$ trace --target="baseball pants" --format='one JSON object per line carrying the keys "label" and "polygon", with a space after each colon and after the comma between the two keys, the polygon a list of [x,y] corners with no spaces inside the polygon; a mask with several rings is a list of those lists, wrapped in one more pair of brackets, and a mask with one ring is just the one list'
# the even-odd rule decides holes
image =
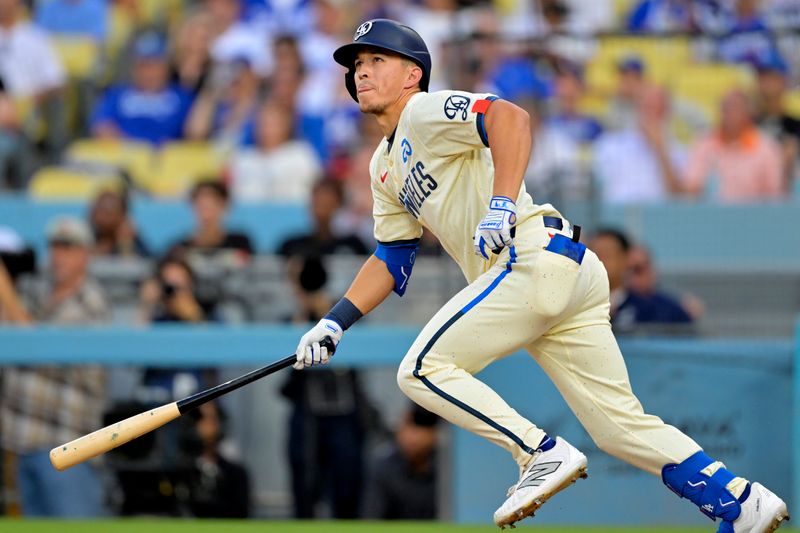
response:
{"label": "baseball pants", "polygon": [[425,326],[404,358],[398,372],[398,385],[410,399],[454,424],[486,438],[508,450],[521,467],[526,464],[546,433],[509,406],[497,393],[473,376],[492,362],[524,348],[548,375],[598,447],[602,450],[648,472],[659,475],[664,464],[679,463],[702,448],[691,439],[656,416],[646,414],[631,389],[625,363],[609,324],[609,288],[605,269],[595,254],[587,249],[581,266],[571,259],[544,249],[555,231],[571,236],[569,223],[560,231],[546,227],[543,217],[534,217],[519,224],[513,248],[505,248],[494,265],[452,298]]}

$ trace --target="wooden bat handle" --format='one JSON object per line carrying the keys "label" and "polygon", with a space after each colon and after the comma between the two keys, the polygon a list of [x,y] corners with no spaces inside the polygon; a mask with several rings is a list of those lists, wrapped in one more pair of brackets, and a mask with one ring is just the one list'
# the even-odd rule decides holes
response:
{"label": "wooden bat handle", "polygon": [[177,418],[181,414],[176,401],[138,414],[52,449],[50,453],[50,461],[57,470],[61,471],[96,456],[118,447]]}

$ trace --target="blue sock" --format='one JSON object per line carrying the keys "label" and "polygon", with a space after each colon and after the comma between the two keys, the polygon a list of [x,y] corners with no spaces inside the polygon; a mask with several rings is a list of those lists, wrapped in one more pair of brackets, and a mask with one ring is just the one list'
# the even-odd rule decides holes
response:
{"label": "blue sock", "polygon": [[[556,445],[556,441],[550,437],[546,433],[536,451],[545,452],[551,449]],[[749,488],[747,492],[749,493]]]}
{"label": "blue sock", "polygon": [[750,494],[751,490],[751,483],[748,483],[745,489],[742,494],[738,499],[739,503],[743,503],[746,501]]}

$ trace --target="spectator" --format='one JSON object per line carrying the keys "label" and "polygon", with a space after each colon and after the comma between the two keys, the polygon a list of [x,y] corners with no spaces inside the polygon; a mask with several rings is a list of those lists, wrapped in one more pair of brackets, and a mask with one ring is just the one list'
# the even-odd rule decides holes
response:
{"label": "spectator", "polygon": [[761,0],[738,0],[726,9],[722,10],[722,35],[716,44],[718,59],[723,62],[748,62],[754,57],[766,57],[771,54],[777,52],[777,44],[768,31],[766,21],[766,12],[762,9]]}
{"label": "spectator", "polygon": [[200,518],[247,518],[250,513],[250,492],[248,471],[241,465],[227,458],[220,448],[225,435],[227,416],[217,402],[209,402],[190,412],[183,422],[179,440],[181,451],[189,459],[189,467],[179,492],[186,498],[186,504],[191,515]]}
{"label": "spectator", "polygon": [[627,237],[619,231],[609,228],[602,228],[595,233],[589,244],[589,248],[597,254],[607,271],[610,291],[610,313],[612,326],[617,333],[630,333],[655,324],[686,324],[692,321],[691,315],[673,298],[655,290],[655,275],[650,264],[648,255],[642,256],[642,251],[635,251]]}
{"label": "spectator", "polygon": [[13,190],[25,190],[34,162],[34,157],[31,151],[32,146],[23,129],[22,118],[12,97],[7,91],[3,82],[0,77],[0,190],[7,188]]}
{"label": "spectator", "polygon": [[355,235],[337,235],[334,231],[332,223],[334,217],[343,204],[344,198],[341,184],[330,179],[323,179],[315,184],[312,190],[310,208],[314,226],[310,233],[289,238],[280,245],[277,253],[285,257],[302,256],[322,256],[331,254],[348,253],[359,255],[366,255],[368,250],[361,240]]}
{"label": "spectator", "polygon": [[[0,255],[0,323],[25,324],[30,322],[30,317],[21,303],[15,287],[13,279],[5,265],[5,259]],[[0,381],[0,388],[2,383]]]}
{"label": "spectator", "polygon": [[35,20],[37,25],[52,34],[73,37],[77,36],[90,38],[101,44],[106,40],[109,15],[109,3],[105,0],[44,0],[36,3]]}
{"label": "spectator", "polygon": [[177,254],[165,256],[157,265],[155,279],[149,280],[143,283],[141,293],[141,307],[143,321],[147,323],[163,323],[167,322],[198,323],[207,320],[204,311],[195,296],[196,284],[195,274],[187,262]]}
{"label": "spectator", "polygon": [[395,439],[375,460],[371,468],[366,494],[364,518],[374,520],[432,520],[437,518],[437,473],[436,462],[438,439],[437,425],[439,418],[420,406],[414,405],[406,413],[396,431]]}
{"label": "spectator", "polygon": [[166,43],[160,35],[153,33],[147,33],[138,37],[134,45],[134,61],[132,83],[124,83],[110,88],[100,99],[95,108],[91,121],[92,132],[95,137],[103,139],[129,139],[149,142],[156,145],[181,138],[185,121],[192,101],[191,95],[180,87],[170,84]]}
{"label": "spectator", "polygon": [[[98,517],[104,513],[101,481],[94,463],[86,461],[63,472],[56,472],[49,463],[49,449],[95,430],[100,426],[105,400],[105,373],[100,366],[26,366],[6,368],[0,401],[1,447],[16,455],[16,479],[23,515],[31,517]],[[20,286],[24,304],[34,321],[59,325],[80,326],[106,323],[111,315],[103,290],[87,273],[92,238],[88,227],[82,220],[66,217],[53,220],[48,226],[46,233],[49,245],[49,270],[46,278],[30,280]]]}
{"label": "spectator", "polygon": [[326,165],[337,157],[349,154],[357,141],[360,116],[358,109],[341,84],[342,71],[331,59],[334,50],[352,35],[347,13],[336,0],[314,0],[312,4],[315,13],[314,28],[305,36],[297,41],[306,71],[296,100],[303,105],[295,107],[301,121],[299,134],[315,148],[319,157]]}
{"label": "spectator", "polygon": [[212,69],[210,78],[203,91],[198,97],[191,111],[186,126],[186,136],[193,140],[212,140],[224,150],[234,149],[245,144],[248,133],[252,131],[258,103],[259,81],[248,60],[243,57],[226,63],[216,63]]}
{"label": "spectator", "polygon": [[706,196],[726,203],[739,202],[748,202],[780,198],[785,193],[781,152],[777,143],[761,132],[754,126],[752,105],[747,95],[738,89],[727,94],[722,101],[719,128],[694,144],[689,157],[684,188],[688,193],[698,197],[705,192]]}
{"label": "spectator", "polygon": [[582,172],[580,157],[580,146],[562,131],[544,124],[540,107],[532,100],[517,103],[529,112],[533,138],[533,147],[525,177],[526,188],[540,204],[546,202],[557,204],[558,200],[565,201],[586,200],[589,196],[589,181]]}
{"label": "spectator", "polygon": [[682,190],[681,177],[685,161],[685,152],[670,133],[670,100],[665,88],[653,86],[646,86],[638,95],[636,124],[619,129],[606,132],[597,141],[594,152],[594,174],[599,184],[604,202],[617,204],[622,203],[661,202]]}
{"label": "spectator", "polygon": [[[193,271],[188,262],[178,254],[169,254],[157,264],[154,278],[146,281],[142,284],[140,294],[140,317],[143,322],[160,324],[171,323],[194,324],[206,322],[208,316],[213,316],[213,302],[202,303],[196,294],[198,285]],[[169,367],[150,367],[145,369],[139,396],[148,400],[155,405],[179,399],[195,393],[217,382],[215,371],[194,367],[173,368]]]}
{"label": "spectator", "polygon": [[128,216],[128,199],[127,194],[111,190],[103,190],[95,199],[90,208],[89,220],[94,234],[94,246],[92,252],[94,256],[112,256],[121,257],[140,256],[145,257],[149,255],[146,247],[138,235],[133,222]]}
{"label": "spectator", "polygon": [[17,0],[1,0],[0,5],[0,48],[5,51],[0,58],[0,76],[8,92],[15,98],[29,98],[40,104],[64,86],[66,79],[65,71],[46,33],[21,17],[21,2]]}
{"label": "spectator", "polygon": [[627,29],[632,32],[655,33],[690,32],[705,31],[718,31],[721,27],[721,9],[717,0],[642,0],[632,9],[627,24]]}
{"label": "spectator", "polygon": [[645,65],[642,59],[637,55],[630,54],[622,57],[617,63],[617,85],[616,90],[609,103],[609,109],[604,120],[605,124],[612,129],[624,129],[637,125],[638,121],[637,104],[637,98],[647,83],[645,79]]}
{"label": "spectator", "polygon": [[302,59],[296,38],[289,36],[282,36],[275,39],[274,51],[276,68],[269,80],[268,95],[270,100],[291,111],[295,117],[299,116],[296,104],[297,96],[303,82],[306,69]]}
{"label": "spectator", "polygon": [[173,38],[174,47],[172,56],[170,76],[172,83],[180,87],[195,96],[199,94],[207,82],[212,63],[209,49],[211,40],[212,22],[209,12],[200,11],[190,15],[180,24]]}
{"label": "spectator", "polygon": [[577,143],[584,144],[594,141],[603,131],[603,127],[598,120],[593,117],[583,113],[579,109],[579,103],[585,92],[585,88],[580,67],[572,64],[563,64],[556,74],[555,81],[555,109],[547,121],[547,125],[564,133]]}
{"label": "spectator", "polygon": [[798,159],[800,155],[800,118],[789,115],[785,108],[784,100],[788,81],[788,68],[781,56],[772,53],[769,57],[756,61],[757,77],[757,94],[756,98],[757,114],[757,123],[764,132],[782,146],[784,174],[787,191],[791,190]]}
{"label": "spectator", "polygon": [[189,254],[189,260],[193,261],[197,255],[213,260],[218,260],[227,265],[236,266],[241,266],[248,263],[254,251],[250,238],[246,234],[239,232],[230,232],[225,228],[224,219],[228,207],[229,197],[228,187],[219,180],[210,179],[198,182],[194,187],[190,195],[195,219],[195,228],[193,233],[172,246],[172,250],[182,249]]}
{"label": "spectator", "polygon": [[652,261],[649,251],[643,246],[636,245],[631,247],[628,253],[628,273],[625,284],[629,292],[629,300],[622,305],[621,310],[629,308],[634,310],[636,323],[687,324],[699,318],[704,312],[704,303],[693,295],[685,295],[680,298],[676,298],[658,288],[658,275]]}
{"label": "spectator", "polygon": [[270,46],[266,36],[261,34],[253,27],[240,19],[243,7],[242,0],[204,0],[205,10],[209,13],[212,25],[210,53],[214,62],[225,64],[243,60],[249,65],[257,78],[265,78],[273,71],[272,58],[269,52]]}
{"label": "spectator", "polygon": [[[295,518],[312,518],[316,515],[315,508],[321,501],[329,501],[332,518],[352,519],[357,517],[360,505],[363,464],[363,449],[365,437],[364,415],[371,407],[359,384],[360,375],[356,370],[340,370],[322,369],[312,372],[291,372],[280,392],[293,404],[289,424],[288,452],[291,470]],[[328,276],[320,257],[299,255],[290,259],[288,271],[289,279],[298,302],[297,311],[290,321],[297,324],[314,323],[323,317],[335,300],[324,291]]]}
{"label": "spectator", "polygon": [[235,199],[241,201],[281,201],[306,202],[310,196],[312,184],[317,180],[322,172],[321,163],[312,147],[306,141],[294,139],[294,117],[292,110],[267,100],[260,108],[256,125],[256,146],[239,152],[233,158],[230,169],[231,189]]}

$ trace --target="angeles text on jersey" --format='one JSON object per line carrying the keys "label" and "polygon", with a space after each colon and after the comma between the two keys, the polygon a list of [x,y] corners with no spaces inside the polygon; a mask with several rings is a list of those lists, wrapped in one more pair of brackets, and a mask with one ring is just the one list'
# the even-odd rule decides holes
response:
{"label": "angeles text on jersey", "polygon": [[404,184],[398,195],[398,199],[408,212],[416,218],[419,218],[420,210],[426,199],[430,196],[431,192],[437,188],[438,184],[431,175],[425,172],[425,166],[422,161],[418,161],[411,166],[411,170],[404,180]]}

